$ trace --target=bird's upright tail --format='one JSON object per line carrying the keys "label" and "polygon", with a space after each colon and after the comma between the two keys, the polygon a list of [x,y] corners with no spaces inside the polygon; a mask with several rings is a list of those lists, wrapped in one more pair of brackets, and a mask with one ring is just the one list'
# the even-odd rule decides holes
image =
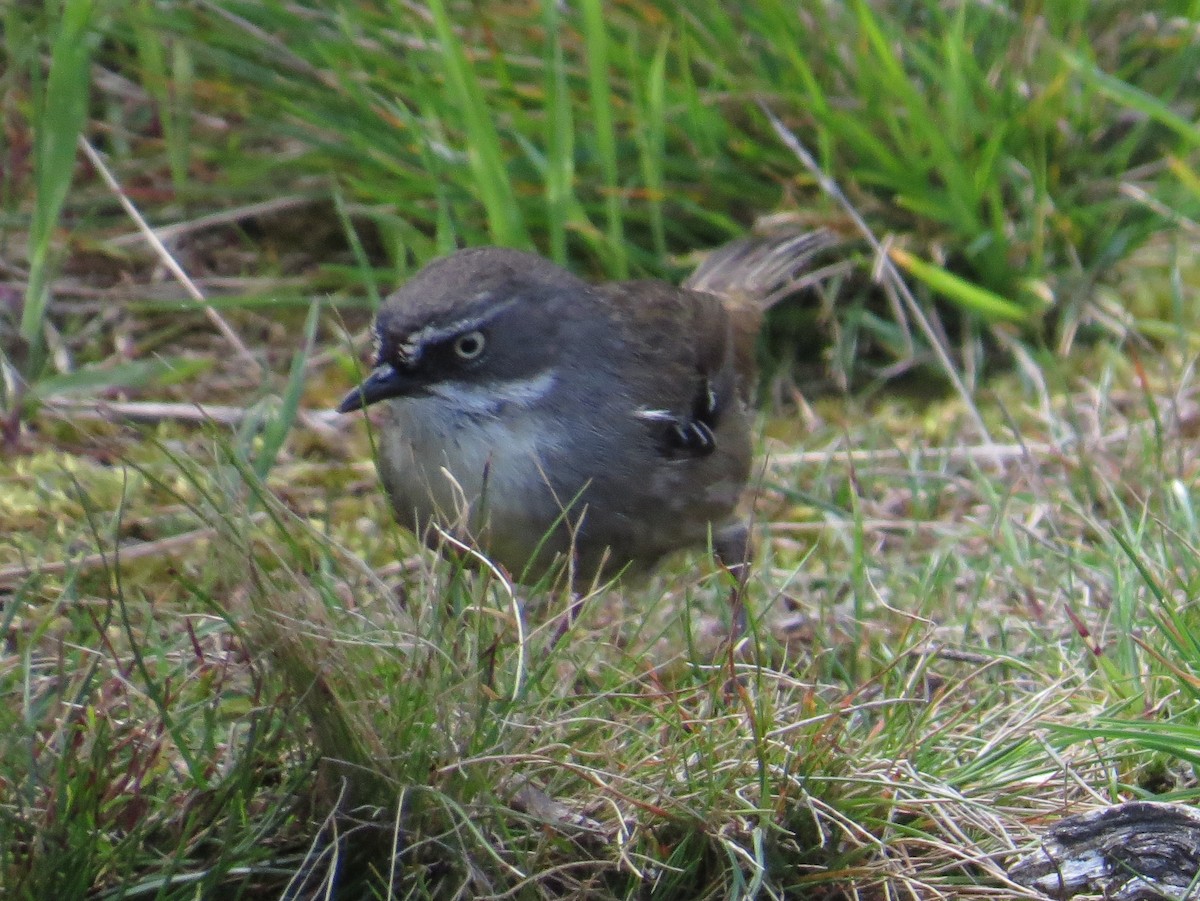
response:
{"label": "bird's upright tail", "polygon": [[833,249],[846,243],[839,235],[826,229],[805,230],[777,226],[768,230],[733,241],[710,252],[683,283],[683,288],[710,293],[766,309],[782,299],[849,269],[851,265],[846,255],[830,253]]}

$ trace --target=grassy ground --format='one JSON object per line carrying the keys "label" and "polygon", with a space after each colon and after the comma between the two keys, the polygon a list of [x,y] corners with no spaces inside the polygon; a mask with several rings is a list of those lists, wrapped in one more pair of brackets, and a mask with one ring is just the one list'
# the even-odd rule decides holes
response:
{"label": "grassy ground", "polygon": [[[1196,4],[982,4],[690,4],[584,2],[571,6],[145,4],[4,10],[1,347],[4,370],[0,516],[0,620],[0,885],[14,897],[1041,897],[1009,881],[1006,868],[1061,816],[1130,797],[1195,802],[1200,761],[1197,470],[1196,62]],[[746,590],[751,634],[728,648],[728,582],[696,556],[675,561],[644,583],[598,590],[563,642],[550,637],[570,599],[553,590],[513,591],[504,580],[423,551],[385,516],[363,422],[326,412],[354,382],[377,296],[440,249],[489,241],[534,247],[590,276],[680,275],[695,252],[745,231],[756,216],[779,211],[854,239],[855,274],[779,312],[763,349],[776,372],[765,385],[761,464],[754,500],[763,557]],[[142,239],[119,196],[164,230],[163,253]]]}

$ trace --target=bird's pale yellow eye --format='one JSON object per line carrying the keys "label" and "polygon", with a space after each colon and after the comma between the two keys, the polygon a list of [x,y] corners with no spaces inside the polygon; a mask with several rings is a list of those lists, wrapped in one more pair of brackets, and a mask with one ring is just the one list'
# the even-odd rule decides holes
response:
{"label": "bird's pale yellow eye", "polygon": [[481,355],[485,347],[486,340],[484,334],[479,331],[472,331],[459,336],[454,341],[453,348],[456,355],[464,361],[474,360]]}

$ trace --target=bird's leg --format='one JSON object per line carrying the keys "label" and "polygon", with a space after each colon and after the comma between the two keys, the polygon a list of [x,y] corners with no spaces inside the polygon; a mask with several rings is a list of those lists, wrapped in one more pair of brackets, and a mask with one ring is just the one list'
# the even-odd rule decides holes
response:
{"label": "bird's leg", "polygon": [[558,617],[553,636],[548,650],[553,650],[558,644],[577,619],[583,607],[584,597],[572,589],[571,594],[571,602],[567,611]]}
{"label": "bird's leg", "polygon": [[581,593],[578,586],[579,558],[572,542],[566,573],[570,604],[567,611],[559,616],[550,645],[549,650],[553,650],[558,644],[577,619],[583,607],[587,595]]}
{"label": "bird's leg", "polygon": [[733,575],[736,581],[731,590],[729,601],[731,616],[731,643],[735,642],[745,633],[747,625],[743,594],[750,572],[753,560],[753,546],[749,521],[738,521],[722,528],[714,533],[712,541],[713,551],[716,561]]}

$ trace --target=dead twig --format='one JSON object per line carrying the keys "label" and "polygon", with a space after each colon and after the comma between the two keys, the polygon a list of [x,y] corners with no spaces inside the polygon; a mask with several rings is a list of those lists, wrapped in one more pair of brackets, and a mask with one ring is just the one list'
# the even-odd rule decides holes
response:
{"label": "dead twig", "polygon": [[824,191],[842,207],[875,252],[881,280],[892,287],[902,300],[909,313],[918,324],[970,415],[985,442],[991,443],[990,434],[969,392],[958,373],[939,335],[927,318],[888,255],[885,246],[876,236],[833,179],[822,170],[814,158],[799,140],[770,109],[766,104],[760,101],[758,105],[768,119],[779,138],[813,176]]}
{"label": "dead twig", "polygon": [[[56,399],[44,403],[43,410],[76,420],[85,419],[99,421],[125,420],[131,422],[152,424],[167,420],[188,423],[210,422],[222,425],[237,426],[249,416],[254,414],[254,410],[230,405],[215,405],[197,403],[108,401]],[[342,432],[335,424],[341,416],[332,410],[302,410],[297,412],[297,421],[303,426],[325,437],[334,437]]]}
{"label": "dead twig", "polygon": [[82,135],[78,140],[81,148],[106,184],[117,198],[122,207],[133,220],[165,266],[172,273],[192,299],[203,306],[208,319],[234,349],[236,353],[250,365],[255,376],[261,377],[263,373],[261,365],[233,329],[207,300],[172,256],[159,238],[128,198],[100,156]]}
{"label": "dead twig", "polygon": [[[165,538],[116,547],[88,554],[72,560],[40,561],[30,564],[18,564],[0,567],[0,590],[11,590],[30,577],[36,575],[56,576],[71,572],[85,572],[106,566],[117,559],[126,562],[165,555],[216,536],[218,531],[217,527],[205,527]],[[263,512],[250,517],[252,521],[258,521],[266,516]]]}

